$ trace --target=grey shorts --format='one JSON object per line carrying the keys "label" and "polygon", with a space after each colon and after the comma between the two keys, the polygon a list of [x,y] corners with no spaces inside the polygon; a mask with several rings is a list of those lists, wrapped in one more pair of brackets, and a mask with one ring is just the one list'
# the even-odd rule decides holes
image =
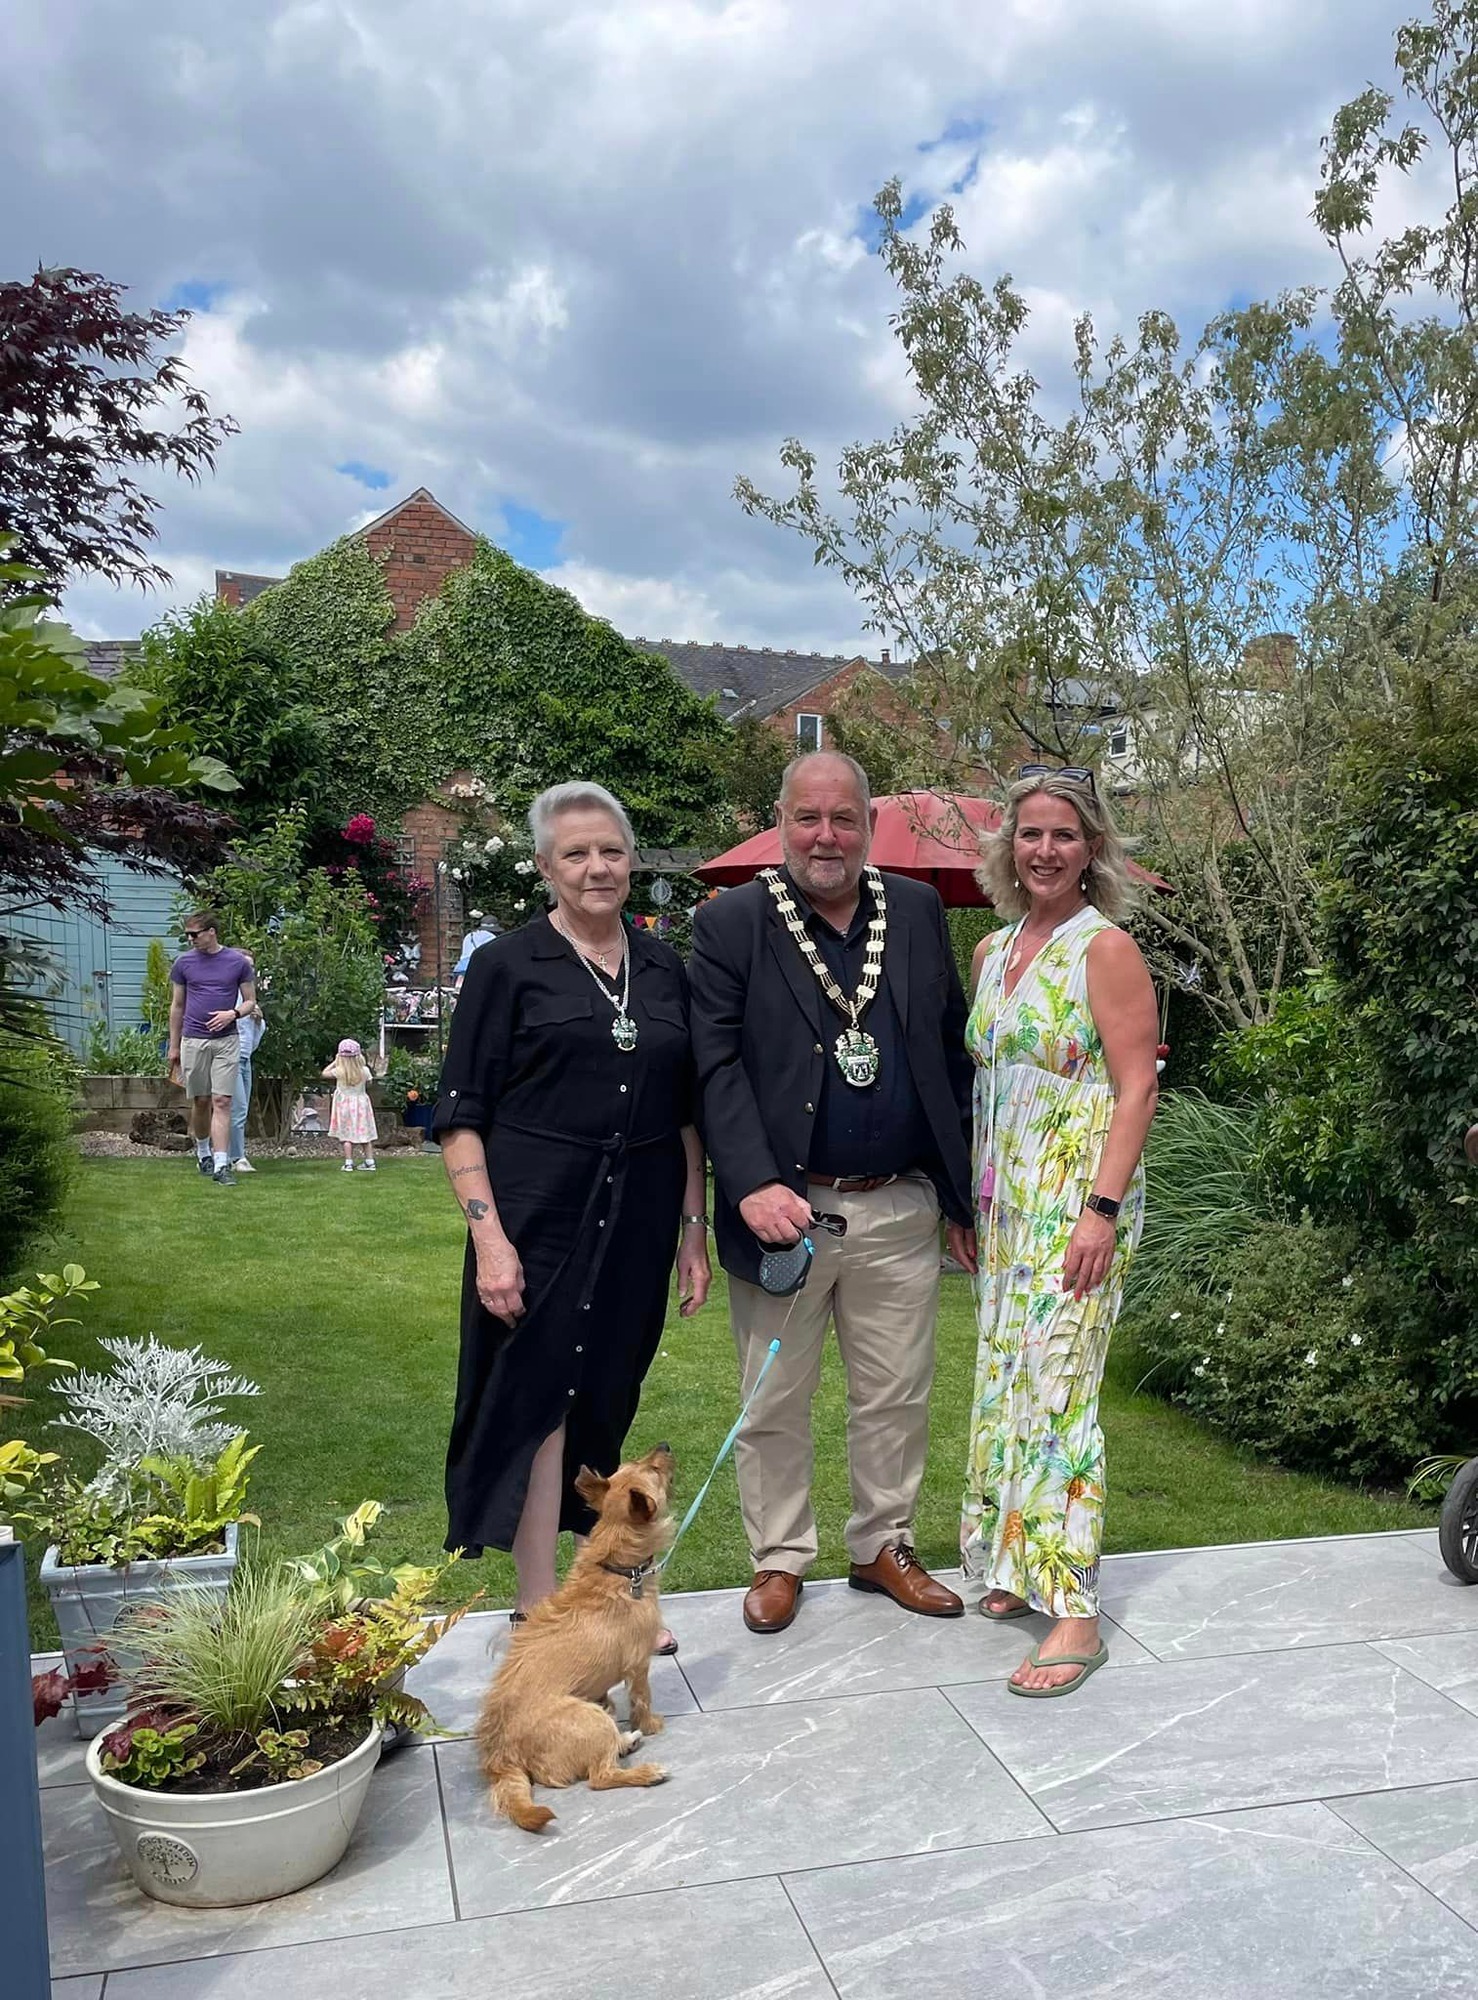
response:
{"label": "grey shorts", "polygon": [[233,1095],[239,1068],[240,1042],[235,1030],[222,1037],[185,1037],[181,1044],[181,1078],[186,1094],[193,1099],[213,1096],[229,1098]]}

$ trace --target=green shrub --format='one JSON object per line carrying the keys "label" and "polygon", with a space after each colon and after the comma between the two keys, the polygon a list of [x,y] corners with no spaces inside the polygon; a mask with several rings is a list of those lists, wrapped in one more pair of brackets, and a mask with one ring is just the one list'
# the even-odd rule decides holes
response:
{"label": "green shrub", "polygon": [[1381,1218],[1397,1227],[1389,1157],[1379,1105],[1382,1087],[1355,1022],[1327,974],[1312,974],[1282,990],[1266,1022],[1222,1035],[1212,1057],[1212,1078],[1220,1090],[1258,1108],[1250,1160],[1262,1203],[1269,1211],[1293,1220],[1306,1210],[1317,1219]]}
{"label": "green shrub", "polygon": [[1247,1109],[1215,1103],[1195,1089],[1166,1093],[1159,1107],[1145,1152],[1146,1214],[1141,1244],[1130,1268],[1129,1295],[1135,1306],[1151,1309],[1182,1288],[1207,1293],[1217,1284],[1227,1257],[1264,1218],[1252,1166],[1255,1119]]}
{"label": "green shrub", "polygon": [[993,909],[967,908],[951,908],[946,914],[954,957],[967,998],[971,996],[971,970],[974,952],[982,939],[1001,927],[1002,920]]}
{"label": "green shrub", "polygon": [[1412,1372],[1401,1334],[1411,1319],[1412,1291],[1389,1266],[1367,1261],[1367,1240],[1357,1229],[1263,1221],[1220,1261],[1221,1288],[1211,1294],[1185,1285],[1127,1313],[1125,1328],[1141,1356],[1152,1356],[1159,1388],[1199,1419],[1286,1467],[1361,1479],[1402,1477],[1443,1435],[1432,1396]]}
{"label": "green shrub", "polygon": [[76,1084],[76,1068],[62,1046],[38,1032],[35,1036],[0,1034],[0,1282],[18,1273],[35,1243],[52,1230],[61,1212],[71,1181],[76,1155],[72,1140],[72,1099]]}
{"label": "green shrub", "polygon": [[158,1035],[146,1027],[124,1028],[111,1035],[106,1023],[96,1018],[90,1026],[84,1067],[87,1074],[113,1076],[164,1076],[166,1068],[166,1057]]}

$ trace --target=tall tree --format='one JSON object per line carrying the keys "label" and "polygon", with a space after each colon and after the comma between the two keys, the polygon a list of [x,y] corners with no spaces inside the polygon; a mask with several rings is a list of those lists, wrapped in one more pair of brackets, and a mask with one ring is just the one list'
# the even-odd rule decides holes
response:
{"label": "tall tree", "polygon": [[70,269],[39,269],[30,281],[0,283],[0,532],[12,535],[17,558],[57,587],[80,572],[144,584],[168,581],[168,573],[148,554],[160,502],[134,477],[137,468],[174,472],[193,481],[213,466],[217,449],[238,428],[229,417],[213,417],[177,355],[164,351],[191,318],[187,311],[127,312],[121,286],[96,274]]}
{"label": "tall tree", "polygon": [[[1008,275],[987,282],[964,267],[964,245],[947,204],[919,234],[907,228],[897,182],[878,195],[882,258],[900,293],[895,319],[918,409],[887,438],[847,449],[830,492],[811,451],[792,438],[781,453],[794,490],[773,498],[741,479],[737,495],[746,509],[801,532],[859,594],[872,627],[913,649],[915,700],[953,728],[939,739],[939,765],[982,757],[1006,769],[1022,752],[1099,763],[1105,716],[1122,717],[1131,731],[1137,831],[1180,893],[1147,911],[1166,965],[1178,964],[1225,1021],[1260,1020],[1286,976],[1319,956],[1310,921],[1316,871],[1327,841],[1330,760],[1354,716],[1398,699],[1379,612],[1394,564],[1408,553],[1439,623],[1446,575],[1478,531],[1478,0],[1437,0],[1429,18],[1401,29],[1395,46],[1400,92],[1420,108],[1420,125],[1393,122],[1394,95],[1371,90],[1341,110],[1326,142],[1315,221],[1346,273],[1331,295],[1309,286],[1216,318],[1192,341],[1162,312],[1146,311],[1132,336],[1104,338],[1084,314],[1060,385],[1045,387],[1018,358],[1028,307]],[[1379,191],[1440,149],[1453,197],[1443,217],[1365,250]]]}

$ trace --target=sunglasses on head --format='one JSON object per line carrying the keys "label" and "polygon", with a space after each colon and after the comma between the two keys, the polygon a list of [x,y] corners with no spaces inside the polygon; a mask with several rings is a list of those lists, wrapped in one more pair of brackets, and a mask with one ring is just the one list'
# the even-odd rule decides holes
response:
{"label": "sunglasses on head", "polygon": [[1018,768],[1018,778],[1022,780],[1044,777],[1053,777],[1087,785],[1096,797],[1096,783],[1093,771],[1085,767],[1053,766],[1042,763],[1027,763]]}

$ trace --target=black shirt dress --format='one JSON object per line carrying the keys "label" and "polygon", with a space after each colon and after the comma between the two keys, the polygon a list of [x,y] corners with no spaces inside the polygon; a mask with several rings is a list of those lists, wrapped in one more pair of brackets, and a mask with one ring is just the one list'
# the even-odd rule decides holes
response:
{"label": "black shirt dress", "polygon": [[631,967],[629,1010],[639,1032],[635,1049],[624,1054],[612,1038],[613,1007],[567,941],[542,916],[474,952],[452,1022],[432,1133],[471,1128],[482,1134],[499,1218],[523,1266],[525,1313],[513,1329],[486,1312],[477,1295],[475,1256],[469,1234],[464,1263],[457,1395],[446,1469],[448,1548],[510,1550],[521,1515],[533,1456],[562,1421],[566,1426],[560,1528],[587,1533],[595,1518],[572,1485],[582,1463],[607,1476],[616,1468],[665,1321],[686,1177],[682,1130],[695,1116],[686,973],[675,951],[643,931],[628,930]]}

